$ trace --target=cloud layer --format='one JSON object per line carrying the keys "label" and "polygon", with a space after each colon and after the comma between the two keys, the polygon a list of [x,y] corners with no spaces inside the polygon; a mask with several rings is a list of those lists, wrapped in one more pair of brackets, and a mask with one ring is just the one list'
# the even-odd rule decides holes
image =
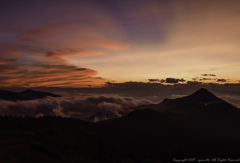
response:
{"label": "cloud layer", "polygon": [[69,117],[81,119],[85,119],[99,112],[110,112],[117,117],[121,117],[123,113],[127,113],[128,112],[127,108],[145,104],[149,104],[153,102],[146,100],[139,100],[131,97],[109,96],[103,95],[105,96],[95,96],[83,98],[84,97],[63,97],[57,98],[49,97],[42,99],[37,100],[21,101],[14,102],[8,101],[3,101],[5,100],[0,101],[0,115],[27,116],[44,116],[48,115],[55,116]]}

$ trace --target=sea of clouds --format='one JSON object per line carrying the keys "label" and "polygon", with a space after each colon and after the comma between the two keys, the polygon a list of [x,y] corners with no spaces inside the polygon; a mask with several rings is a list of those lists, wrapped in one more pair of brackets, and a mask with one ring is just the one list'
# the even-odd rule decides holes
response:
{"label": "sea of clouds", "polygon": [[98,95],[78,96],[74,95],[74,96],[52,97],[47,97],[42,99],[21,101],[15,101],[17,102],[1,100],[0,103],[0,115],[23,116],[32,116],[36,117],[43,116],[58,116],[75,118],[80,119],[85,119],[99,112],[110,112],[117,117],[121,117],[125,113],[129,112],[128,108],[133,107],[140,105],[144,105],[154,103],[150,101],[145,99],[138,99],[131,97],[123,97],[116,95]]}

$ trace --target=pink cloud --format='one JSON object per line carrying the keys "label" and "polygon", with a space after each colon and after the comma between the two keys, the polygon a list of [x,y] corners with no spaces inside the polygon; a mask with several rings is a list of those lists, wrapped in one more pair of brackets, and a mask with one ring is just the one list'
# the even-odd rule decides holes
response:
{"label": "pink cloud", "polygon": [[52,51],[47,53],[47,57],[51,58],[58,57],[73,56],[92,56],[101,55],[104,53],[101,51],[92,50],[84,49],[73,49],[75,50],[69,49],[62,49],[64,50],[60,50]]}
{"label": "pink cloud", "polygon": [[92,69],[82,68],[70,65],[59,65],[57,66],[49,65],[44,68],[40,69],[41,70],[26,71],[12,67],[1,69],[3,71],[0,73],[5,73],[6,75],[0,77],[0,83],[2,86],[9,87],[15,86],[22,87],[39,87],[43,86],[52,87],[86,87],[90,85],[100,85],[105,83],[105,79],[98,77],[91,77],[97,74],[97,71]]}
{"label": "pink cloud", "polygon": [[17,60],[15,59],[1,59],[0,57],[0,65],[2,65],[14,62]]}

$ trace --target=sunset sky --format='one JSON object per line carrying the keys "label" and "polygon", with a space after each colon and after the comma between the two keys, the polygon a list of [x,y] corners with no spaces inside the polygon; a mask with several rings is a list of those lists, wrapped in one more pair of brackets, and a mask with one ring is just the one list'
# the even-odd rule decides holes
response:
{"label": "sunset sky", "polygon": [[164,79],[169,77],[190,80],[203,74],[215,74],[214,78],[223,79],[240,80],[240,0],[140,0],[136,1],[126,0],[1,0],[0,12],[0,85],[6,87],[37,87],[41,86],[54,87],[81,87],[91,85],[100,85],[108,81],[122,82],[127,81],[146,81],[151,78]]}

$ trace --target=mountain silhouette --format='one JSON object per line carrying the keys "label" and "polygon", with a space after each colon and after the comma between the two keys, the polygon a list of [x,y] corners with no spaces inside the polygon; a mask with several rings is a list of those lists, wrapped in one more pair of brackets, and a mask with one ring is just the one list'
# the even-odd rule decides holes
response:
{"label": "mountain silhouette", "polygon": [[224,102],[224,101],[217,97],[206,89],[204,88],[202,88],[200,89],[194,93],[188,96],[181,98],[175,99],[175,101],[180,101],[182,103],[186,102],[187,103],[198,103],[205,104],[219,102]]}
{"label": "mountain silhouette", "polygon": [[[132,141],[137,140],[141,144],[147,144],[144,148],[135,144],[135,152],[142,156],[146,155],[155,157],[161,160],[161,158],[172,158],[177,156],[181,158],[188,157],[201,157],[205,158],[218,157],[222,157],[226,156],[231,157],[236,157],[237,145],[239,141],[240,133],[239,127],[240,123],[240,110],[232,105],[220,99],[205,89],[200,89],[191,95],[173,100],[164,100],[163,103],[171,106],[166,111],[158,110],[157,105],[153,106],[154,105],[144,106],[149,109],[136,109],[132,112],[121,118],[98,122],[97,125],[102,129],[101,132],[114,137],[118,137],[122,139],[126,138]],[[126,145],[126,151],[130,145]],[[154,154],[148,151],[157,152]],[[128,150],[131,152],[132,148]]]}
{"label": "mountain silhouette", "polygon": [[62,97],[59,95],[53,94],[48,92],[36,91],[29,89],[26,90],[22,92],[17,92],[2,90],[0,90],[0,99],[12,101],[13,101],[21,100],[19,101],[28,100],[40,99],[48,96],[55,97]]}
{"label": "mountain silhouette", "polygon": [[178,107],[192,104],[197,105],[208,105],[214,103],[226,103],[225,101],[217,97],[206,89],[205,88],[201,88],[192,94],[191,95],[180,98],[172,99],[165,99],[160,103],[158,104],[144,105],[136,107],[135,110],[138,109],[151,109],[161,111],[171,110],[172,109]]}
{"label": "mountain silhouette", "polygon": [[165,110],[170,109],[184,105],[189,104],[198,104],[207,105],[213,103],[222,103],[226,102],[217,97],[206,89],[202,88],[200,89],[194,93],[188,96],[180,98],[172,99],[166,99],[157,106],[158,110]]}
{"label": "mountain silhouette", "polygon": [[20,95],[23,97],[25,97],[29,99],[40,99],[48,96],[55,97],[60,97],[60,95],[53,94],[48,92],[36,91],[29,89],[26,90],[22,92],[20,92]]}

